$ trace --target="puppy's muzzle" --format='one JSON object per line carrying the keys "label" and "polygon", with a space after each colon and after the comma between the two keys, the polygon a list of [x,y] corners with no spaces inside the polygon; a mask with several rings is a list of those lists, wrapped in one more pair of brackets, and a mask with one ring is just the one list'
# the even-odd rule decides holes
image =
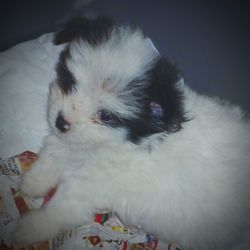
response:
{"label": "puppy's muzzle", "polygon": [[59,112],[57,117],[56,120],[55,125],[57,129],[63,133],[67,132],[70,128],[70,124],[64,117],[62,113],[63,112]]}

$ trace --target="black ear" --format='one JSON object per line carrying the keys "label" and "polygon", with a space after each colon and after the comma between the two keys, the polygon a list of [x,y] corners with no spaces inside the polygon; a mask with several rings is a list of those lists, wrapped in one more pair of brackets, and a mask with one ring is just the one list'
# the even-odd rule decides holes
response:
{"label": "black ear", "polygon": [[76,18],[68,22],[62,30],[55,34],[54,39],[54,44],[57,45],[73,41],[74,40],[81,39],[89,43],[93,46],[100,44],[109,38],[110,34],[114,27],[114,21],[111,19],[107,17],[101,16],[103,17],[98,17],[94,19],[90,19],[83,17]]}
{"label": "black ear", "polygon": [[162,115],[161,115],[160,119],[163,123],[165,128],[168,132],[176,132],[182,128],[182,123],[187,120],[184,109],[183,104],[183,96],[182,91],[178,88],[176,84],[181,78],[181,72],[177,69],[176,65],[172,64],[168,61],[161,57],[156,63],[151,73],[151,77],[152,83],[150,87],[150,93],[152,102],[157,104],[157,109],[161,108]]}
{"label": "black ear", "polygon": [[[128,132],[127,138],[134,143],[140,143],[141,139],[152,135],[158,133],[164,132],[171,133],[179,131],[182,127],[182,123],[188,121],[185,115],[184,106],[184,97],[181,88],[177,86],[178,82],[182,77],[180,72],[175,65],[162,58],[158,58],[156,62],[153,64],[152,69],[145,73],[145,75],[140,79],[135,79],[127,86],[132,94],[140,99],[140,106],[138,110],[140,110],[134,118],[130,119],[119,117],[117,126],[122,126],[127,128]],[[147,82],[145,89],[138,88],[138,82],[144,81],[146,80]]]}

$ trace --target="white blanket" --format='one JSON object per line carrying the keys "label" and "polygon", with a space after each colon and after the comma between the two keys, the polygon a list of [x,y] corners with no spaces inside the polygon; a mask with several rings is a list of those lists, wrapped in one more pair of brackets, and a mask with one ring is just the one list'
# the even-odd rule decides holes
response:
{"label": "white blanket", "polygon": [[58,58],[59,52],[63,47],[53,45],[52,40],[53,34],[45,34],[37,39],[22,43],[4,52],[0,53],[0,90],[1,88],[0,100],[0,157],[7,157],[12,156],[26,150],[31,150],[37,153],[41,145],[43,137],[48,133],[48,126],[46,120],[46,103],[49,83],[52,81],[55,75],[55,64]]}

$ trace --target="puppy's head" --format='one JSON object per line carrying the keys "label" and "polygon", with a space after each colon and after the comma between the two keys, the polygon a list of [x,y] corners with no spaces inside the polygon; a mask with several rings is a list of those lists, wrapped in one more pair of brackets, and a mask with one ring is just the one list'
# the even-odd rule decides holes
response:
{"label": "puppy's head", "polygon": [[69,22],[64,29],[56,34],[54,40],[55,44],[65,44],[65,48],[61,53],[56,69],[57,77],[50,87],[50,92],[48,110],[48,119],[54,133],[71,143],[81,143],[90,144],[95,143],[122,142],[127,141],[139,144],[142,139],[150,138],[151,135],[158,133],[168,133],[177,131],[181,128],[181,124],[185,120],[182,105],[182,96],[175,84],[180,78],[179,73],[175,66],[160,57],[150,42],[139,29],[135,29],[117,24],[105,16],[90,20],[83,17]]}

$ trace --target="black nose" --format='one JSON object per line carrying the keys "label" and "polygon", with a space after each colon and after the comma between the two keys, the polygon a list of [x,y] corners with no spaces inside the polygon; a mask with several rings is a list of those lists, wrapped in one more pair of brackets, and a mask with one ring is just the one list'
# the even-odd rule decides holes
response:
{"label": "black nose", "polygon": [[63,133],[67,132],[70,128],[70,123],[66,120],[65,119],[63,115],[62,116],[62,112],[59,112],[55,123],[56,128],[62,132]]}

